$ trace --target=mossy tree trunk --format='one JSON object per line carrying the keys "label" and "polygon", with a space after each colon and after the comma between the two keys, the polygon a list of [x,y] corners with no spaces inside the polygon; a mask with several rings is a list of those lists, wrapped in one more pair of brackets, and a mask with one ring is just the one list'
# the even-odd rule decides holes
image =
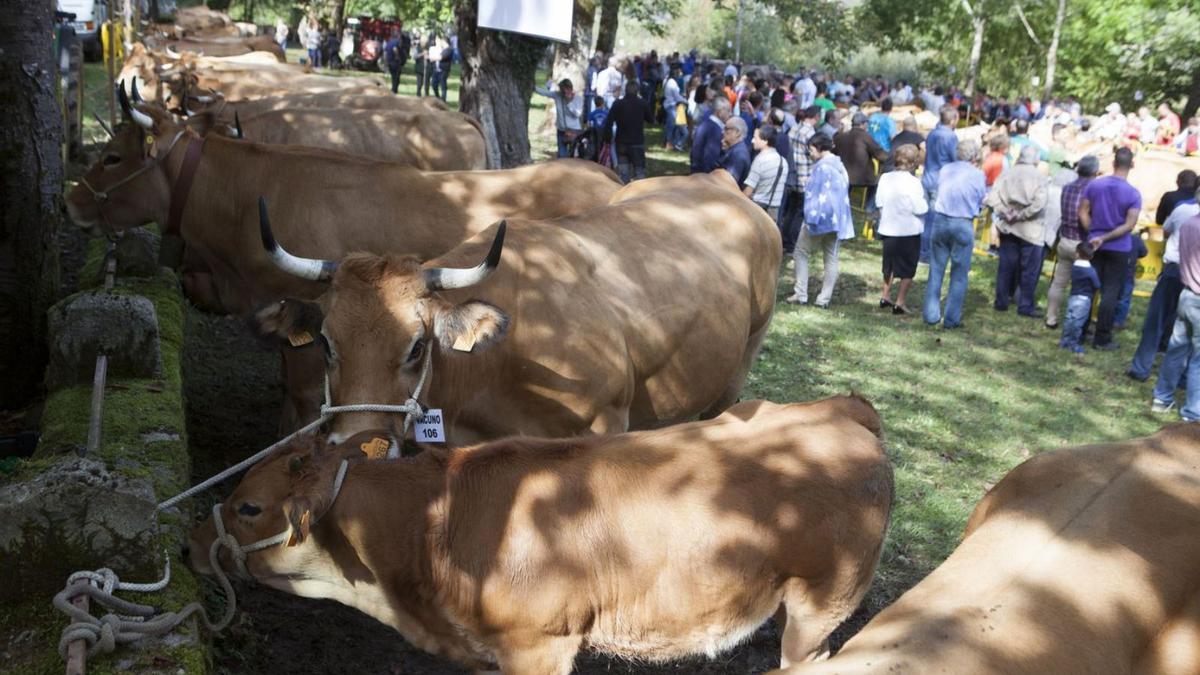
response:
{"label": "mossy tree trunk", "polygon": [[0,148],[0,205],[0,324],[0,406],[19,406],[36,393],[46,359],[46,311],[56,298],[58,287],[58,258],[56,237],[61,223],[63,178],[61,146],[62,120],[56,93],[57,64],[52,49],[53,3],[36,1],[9,3],[0,15],[0,45],[4,45],[0,66]]}
{"label": "mossy tree trunk", "polygon": [[483,127],[487,148],[489,168],[508,168],[531,163],[528,123],[529,100],[533,93],[537,64],[547,45],[544,40],[513,33],[477,28],[478,0],[467,0],[457,5],[456,16],[462,64],[462,83],[460,91],[460,110],[479,120]]}

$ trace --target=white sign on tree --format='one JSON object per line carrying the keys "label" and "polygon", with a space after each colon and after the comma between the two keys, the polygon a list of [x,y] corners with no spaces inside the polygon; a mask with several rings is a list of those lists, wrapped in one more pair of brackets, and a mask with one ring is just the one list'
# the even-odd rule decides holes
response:
{"label": "white sign on tree", "polygon": [[571,36],[574,2],[570,0],[478,0],[478,27],[514,32],[569,43]]}

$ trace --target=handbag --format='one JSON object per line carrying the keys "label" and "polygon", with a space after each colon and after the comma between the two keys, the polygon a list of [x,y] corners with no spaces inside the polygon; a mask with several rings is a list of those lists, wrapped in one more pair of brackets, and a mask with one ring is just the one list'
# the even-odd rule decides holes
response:
{"label": "handbag", "polygon": [[686,126],[687,124],[686,104],[680,103],[675,106],[675,124],[678,126]]}

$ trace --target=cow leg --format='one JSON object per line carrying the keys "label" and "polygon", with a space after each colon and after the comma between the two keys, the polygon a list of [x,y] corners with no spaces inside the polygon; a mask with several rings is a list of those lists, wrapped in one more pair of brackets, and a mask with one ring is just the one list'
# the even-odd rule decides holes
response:
{"label": "cow leg", "polygon": [[812,600],[813,594],[803,580],[793,579],[789,584],[784,600],[786,619],[781,642],[781,667],[786,668],[803,662],[822,661],[829,657],[828,635],[835,629],[842,619],[826,608],[816,606]]}
{"label": "cow leg", "polygon": [[625,432],[629,430],[629,416],[627,407],[618,409],[614,407],[602,410],[594,418],[588,430],[597,435],[605,435]]}
{"label": "cow leg", "polygon": [[769,326],[769,321],[749,337],[744,354],[737,370],[726,389],[716,401],[700,415],[700,419],[710,419],[718,416],[737,401],[748,374],[754,363],[756,357],[766,336]]}
{"label": "cow leg", "polygon": [[572,672],[574,661],[583,639],[577,636],[552,637],[539,635],[534,640],[522,640],[510,647],[503,647],[495,651],[503,675],[568,675]]}

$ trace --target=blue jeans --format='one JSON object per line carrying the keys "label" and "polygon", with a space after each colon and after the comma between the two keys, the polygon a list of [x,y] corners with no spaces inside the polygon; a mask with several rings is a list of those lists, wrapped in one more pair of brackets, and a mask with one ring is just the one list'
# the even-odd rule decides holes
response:
{"label": "blue jeans", "polygon": [[946,268],[950,266],[950,280],[944,316],[944,328],[953,328],[961,325],[963,307],[968,285],[968,277],[973,249],[973,231],[972,220],[968,218],[954,218],[938,213],[934,213],[929,240],[930,247],[929,272],[922,318],[929,324],[937,324],[943,317],[940,306],[941,291]]}
{"label": "blue jeans", "polygon": [[1186,386],[1186,402],[1181,411],[1181,417],[1187,421],[1200,421],[1200,385],[1200,359],[1190,357],[1200,346],[1200,296],[1185,288],[1180,294],[1177,317],[1153,394],[1155,399],[1167,404],[1174,403],[1175,391],[1181,376],[1186,376],[1191,386]]}
{"label": "blue jeans", "polygon": [[310,65],[315,68],[320,67],[321,63],[321,59],[320,57],[321,53],[319,49],[308,49],[307,52]]}
{"label": "blue jeans", "polygon": [[925,227],[921,234],[921,244],[919,257],[919,261],[927,263],[930,261],[932,229],[934,221],[937,216],[933,209],[936,198],[936,190],[931,190],[926,187],[925,192],[926,201],[929,207],[925,215]]}
{"label": "blue jeans", "polygon": [[1093,300],[1091,295],[1071,295],[1068,299],[1066,314],[1062,326],[1062,335],[1059,346],[1065,348],[1082,353],[1083,349],[1082,345],[1083,341],[1085,328],[1090,318]]}
{"label": "blue jeans", "polygon": [[683,150],[686,141],[687,131],[686,125],[680,125],[676,124],[674,110],[665,110],[665,141],[671,145],[676,150]]}
{"label": "blue jeans", "polygon": [[1129,369],[1130,374],[1141,380],[1148,379],[1157,353],[1163,350],[1164,337],[1168,338],[1174,324],[1179,296],[1183,288],[1178,264],[1168,262],[1163,268],[1148,304],[1140,341]]}

